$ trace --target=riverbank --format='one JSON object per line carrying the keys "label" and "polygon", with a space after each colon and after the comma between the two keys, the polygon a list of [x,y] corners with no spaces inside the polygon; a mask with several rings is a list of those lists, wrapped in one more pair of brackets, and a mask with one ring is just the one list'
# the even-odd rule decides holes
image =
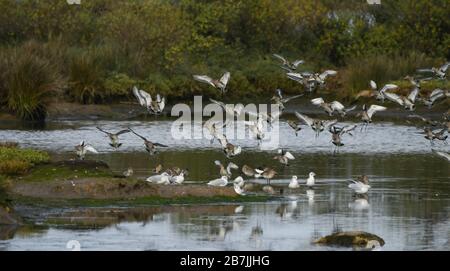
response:
{"label": "riverbank", "polygon": [[[68,121],[85,120],[109,120],[122,121],[140,119],[154,117],[148,115],[145,109],[132,102],[127,102],[107,104],[84,104],[64,102],[55,102],[48,106],[47,122],[70,120]],[[424,106],[420,106],[413,112],[404,109],[397,105],[387,102],[383,104],[388,110],[377,113],[377,117],[381,120],[402,119],[411,114],[419,114],[426,117],[439,118],[450,108],[450,100],[447,99],[440,102],[430,109]],[[323,97],[327,101],[332,101],[334,98],[317,94],[291,101],[286,106],[283,117],[293,117],[294,112],[298,111],[306,114],[319,115],[323,114],[322,109],[311,104],[309,100],[315,97]],[[346,105],[357,105],[357,109],[348,113],[348,118],[354,117],[361,109],[363,104],[380,104],[379,102],[367,100],[342,102]],[[20,118],[9,112],[0,109],[0,119],[4,124],[22,122]],[[174,102],[168,101],[168,105],[163,112],[163,116],[159,116],[158,119],[166,117],[171,117],[171,108]],[[260,99],[252,102],[250,101],[244,102],[244,106],[249,103],[261,104],[270,103],[269,99],[265,100]],[[193,100],[184,102],[191,108],[191,112],[194,112]],[[202,102],[203,107],[211,102],[204,96]],[[236,104],[243,101],[228,101],[224,101],[231,104]]]}
{"label": "riverbank", "polygon": [[[113,174],[106,163],[97,161],[88,161],[68,160],[47,163],[35,166],[28,173],[21,176],[3,177],[2,186],[5,193],[12,206],[19,204],[23,205],[60,207],[77,206],[89,207],[112,206],[127,206],[173,204],[259,201],[263,201],[269,198],[265,196],[252,196],[244,197],[237,195],[232,187],[211,187],[204,184],[160,185],[133,178],[127,178]],[[5,206],[1,214],[0,224],[11,224],[13,218],[9,216]],[[7,210],[12,210],[11,206]]]}

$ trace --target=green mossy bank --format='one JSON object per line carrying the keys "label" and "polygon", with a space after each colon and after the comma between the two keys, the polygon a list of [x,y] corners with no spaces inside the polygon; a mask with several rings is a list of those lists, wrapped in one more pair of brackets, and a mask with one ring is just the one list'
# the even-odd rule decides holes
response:
{"label": "green mossy bank", "polygon": [[[159,185],[133,178],[126,178],[113,174],[106,163],[99,161],[84,161],[74,160],[51,162],[45,161],[34,165],[24,173],[21,171],[17,173],[2,175],[0,180],[3,197],[13,204],[34,205],[45,205],[57,207],[74,206],[84,206],[88,207],[101,206],[124,206],[170,204],[233,202],[264,201],[269,199],[265,196],[238,196],[232,187],[211,187],[204,184]],[[23,152],[17,148],[13,153],[18,154]]]}

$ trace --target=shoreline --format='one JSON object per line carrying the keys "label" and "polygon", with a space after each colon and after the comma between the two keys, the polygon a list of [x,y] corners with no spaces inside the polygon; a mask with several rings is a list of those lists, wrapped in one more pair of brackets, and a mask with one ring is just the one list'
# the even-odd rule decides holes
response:
{"label": "shoreline", "polygon": [[70,160],[66,161],[51,162],[35,166],[26,174],[22,176],[8,177],[2,181],[3,194],[7,200],[4,205],[0,204],[0,225],[21,225],[21,219],[15,215],[14,206],[44,206],[52,208],[71,207],[111,207],[162,206],[166,205],[181,204],[234,203],[267,201],[271,197],[264,195],[255,195],[241,196],[235,193],[233,187],[213,187],[202,184],[165,185],[149,183],[144,180],[116,176],[110,170],[108,165],[102,162],[85,160],[85,161]]}
{"label": "shoreline", "polygon": [[[177,119],[177,116],[171,116],[170,108],[166,107],[161,117],[150,115],[141,107],[137,105],[125,103],[103,104],[91,104],[87,105],[63,102],[64,103],[52,103],[48,108],[47,118],[42,123],[58,121],[73,121],[94,120],[127,121],[132,120],[153,119],[157,120],[162,119]],[[391,103],[384,103],[372,102],[366,104],[378,104],[388,107],[388,110],[376,113],[379,120],[400,119],[412,114],[418,114],[430,118],[442,118],[442,114],[448,111],[450,107],[450,101],[447,100],[430,109],[422,106],[413,111],[408,111]],[[307,101],[293,102],[288,104],[283,112],[284,117],[295,118],[294,114],[297,110],[301,113],[322,116],[327,119],[329,117],[318,107],[313,105]],[[12,114],[8,112],[0,110],[0,121],[7,123],[39,123],[39,121],[24,121]],[[355,110],[348,113],[350,119],[354,118],[361,108],[364,103],[356,103],[357,107]],[[210,102],[203,98],[202,106],[204,106]],[[187,103],[193,114],[194,112],[192,103]]]}

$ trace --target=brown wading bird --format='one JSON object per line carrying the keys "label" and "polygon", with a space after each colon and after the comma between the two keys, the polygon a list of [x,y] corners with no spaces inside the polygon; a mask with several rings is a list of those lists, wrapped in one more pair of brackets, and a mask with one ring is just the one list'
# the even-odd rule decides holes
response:
{"label": "brown wading bird", "polygon": [[116,149],[116,150],[123,144],[119,142],[119,135],[131,132],[128,129],[122,130],[116,133],[111,133],[104,130],[99,127],[96,127],[98,130],[104,133],[109,137],[110,141],[109,145]]}
{"label": "brown wading bird", "polygon": [[272,100],[278,105],[280,110],[284,110],[285,109],[285,105],[284,104],[290,101],[299,97],[303,96],[303,94],[296,95],[288,97],[283,97],[281,89],[277,89],[276,91],[276,95],[275,95],[270,99]]}
{"label": "brown wading bird", "polygon": [[447,75],[447,72],[450,66],[450,62],[446,63],[438,68],[434,67],[427,69],[418,69],[417,71],[421,73],[432,73],[434,77],[436,77],[439,79],[445,79]]}
{"label": "brown wading bird", "polygon": [[418,98],[424,105],[428,106],[429,109],[431,109],[435,103],[439,100],[444,99],[450,97],[450,91],[447,90],[445,91],[441,89],[435,89],[425,98]]}
{"label": "brown wading bird", "polygon": [[391,90],[399,88],[397,87],[399,86],[392,84],[388,84],[384,85],[382,89],[380,90],[379,91],[377,85],[372,79],[369,83],[372,90],[364,90],[358,93],[355,97],[357,99],[361,97],[374,97],[378,100],[382,102],[384,102],[385,98],[384,94],[386,90]]}
{"label": "brown wading bird", "polygon": [[344,108],[346,107],[341,103],[337,101],[334,101],[330,103],[326,103],[323,99],[324,98],[319,97],[311,100],[311,104],[321,107],[329,116],[333,116],[334,112],[335,112],[339,113],[341,117],[345,117],[346,114],[356,108],[356,105],[352,107],[348,108]]}
{"label": "brown wading bird", "polygon": [[231,162],[229,163],[228,164],[226,168],[225,167],[219,160],[215,160],[217,161],[214,161],[215,165],[219,166],[220,170],[220,174],[221,176],[225,176],[229,178],[233,175],[232,174],[231,169],[239,169],[239,167],[235,164]]}
{"label": "brown wading bird", "polygon": [[152,172],[158,174],[162,171],[163,167],[161,164],[158,164],[153,170],[152,168]]}
{"label": "brown wading bird", "polygon": [[314,119],[307,116],[306,115],[295,112],[295,114],[299,120],[300,120],[310,127],[316,134],[315,133],[316,138],[318,137],[321,132],[325,130],[328,126],[335,124],[337,121],[336,119],[332,120],[326,120]]}
{"label": "brown wading bird", "polygon": [[398,94],[388,92],[384,92],[384,94],[385,98],[402,106],[407,110],[412,111],[414,111],[415,107],[415,104],[414,104],[419,93],[419,88],[415,87],[410,93],[408,96],[396,95]]}
{"label": "brown wading bird", "polygon": [[222,77],[218,80],[217,79],[213,79],[210,77],[206,75],[193,75],[194,79],[200,82],[206,83],[221,91],[222,96],[222,98],[226,91],[226,87],[230,78],[230,72],[225,72]]}
{"label": "brown wading bird", "polygon": [[361,112],[356,115],[357,117],[361,117],[363,124],[361,128],[362,131],[364,127],[365,128],[367,129],[367,127],[371,122],[372,124],[372,118],[373,114],[377,112],[386,110],[387,108],[382,106],[376,105],[372,105],[369,107],[368,107],[364,104],[362,108],[362,112]]}
{"label": "brown wading bird", "polygon": [[295,131],[295,135],[298,136],[298,132],[302,129],[298,122],[292,120],[288,120],[287,122],[290,127]]}
{"label": "brown wading bird", "polygon": [[275,176],[277,173],[274,169],[266,167],[266,168],[262,169],[264,170],[259,169],[255,169],[255,172],[261,176],[265,179],[266,179],[268,185],[270,185],[270,180],[275,177]]}
{"label": "brown wading bird", "polygon": [[156,96],[156,100],[152,99],[151,95],[143,90],[139,90],[135,85],[132,90],[134,95],[138,101],[140,105],[146,107],[147,111],[150,113],[157,115],[162,113],[165,106],[165,98],[160,96],[158,93]]}
{"label": "brown wading bird", "polygon": [[250,177],[254,177],[256,173],[256,171],[254,169],[247,165],[243,165],[241,171],[242,169],[242,171],[246,176]]}
{"label": "brown wading bird", "polygon": [[146,151],[151,155],[154,155],[156,152],[156,147],[169,147],[166,145],[154,142],[149,141],[149,140],[142,136],[136,133],[135,131],[128,127],[129,130],[134,134],[139,137],[143,140],[144,140],[144,143]]}
{"label": "brown wading bird", "polygon": [[436,139],[442,141],[446,144],[447,144],[446,140],[448,137],[448,135],[445,135],[445,133],[447,129],[445,128],[437,132],[434,132],[431,128],[427,127],[425,127],[423,132],[420,133],[423,134],[424,134],[424,138],[428,139],[432,145],[434,144],[434,140]]}
{"label": "brown wading bird", "polygon": [[411,114],[413,115],[408,115],[408,118],[415,119],[417,119],[428,125],[433,126],[438,126],[442,124],[440,122],[429,119],[428,119],[417,114]]}
{"label": "brown wading bird", "polygon": [[240,146],[233,145],[232,143],[228,142],[228,141],[225,136],[226,135],[222,135],[219,139],[220,144],[222,145],[223,151],[225,154],[227,158],[231,158],[241,153],[242,149]]}
{"label": "brown wading bird", "polygon": [[328,130],[332,135],[332,142],[335,146],[335,148],[333,153],[339,152],[339,148],[344,145],[342,142],[342,138],[341,140],[342,135],[346,134],[346,133],[352,136],[352,134],[351,132],[358,126],[354,125],[349,125],[342,127],[338,127],[334,125],[331,125]]}
{"label": "brown wading bird", "polygon": [[272,159],[277,160],[282,164],[286,166],[289,166],[289,160],[294,160],[295,158],[290,152],[286,151],[282,150],[284,149],[279,149],[278,151],[278,155],[277,155]]}
{"label": "brown wading bird", "polygon": [[287,59],[282,56],[278,54],[274,54],[272,55],[282,61],[282,66],[280,67],[289,72],[292,72],[296,70],[298,66],[304,63],[304,61],[302,60],[296,60],[292,62],[288,61]]}

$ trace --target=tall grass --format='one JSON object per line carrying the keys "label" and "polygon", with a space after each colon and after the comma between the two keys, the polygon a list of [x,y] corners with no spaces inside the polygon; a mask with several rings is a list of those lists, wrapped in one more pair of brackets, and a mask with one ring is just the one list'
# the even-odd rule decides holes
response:
{"label": "tall grass", "polygon": [[69,86],[68,93],[70,97],[79,102],[84,104],[98,102],[104,98],[104,90],[103,86],[105,75],[105,71],[100,64],[100,60],[99,59],[94,51],[88,51],[74,56],[71,60],[69,70]]}
{"label": "tall grass", "polygon": [[30,44],[24,44],[23,46],[8,50],[3,55],[2,60],[0,65],[5,72],[2,76],[2,87],[4,95],[4,100],[8,109],[14,112],[21,118],[27,120],[43,120],[46,115],[46,107],[52,93],[56,93],[63,88],[64,82],[58,70],[52,62],[48,59],[37,55]]}
{"label": "tall grass", "polygon": [[415,75],[416,69],[424,67],[430,67],[434,64],[440,62],[423,54],[417,53],[411,53],[406,55],[394,54],[396,55],[376,55],[365,57],[361,57],[349,60],[346,66],[341,73],[341,78],[345,93],[352,95],[361,90],[365,89],[369,89],[369,81],[373,80],[377,83],[379,87],[391,81],[400,80],[407,75]]}

